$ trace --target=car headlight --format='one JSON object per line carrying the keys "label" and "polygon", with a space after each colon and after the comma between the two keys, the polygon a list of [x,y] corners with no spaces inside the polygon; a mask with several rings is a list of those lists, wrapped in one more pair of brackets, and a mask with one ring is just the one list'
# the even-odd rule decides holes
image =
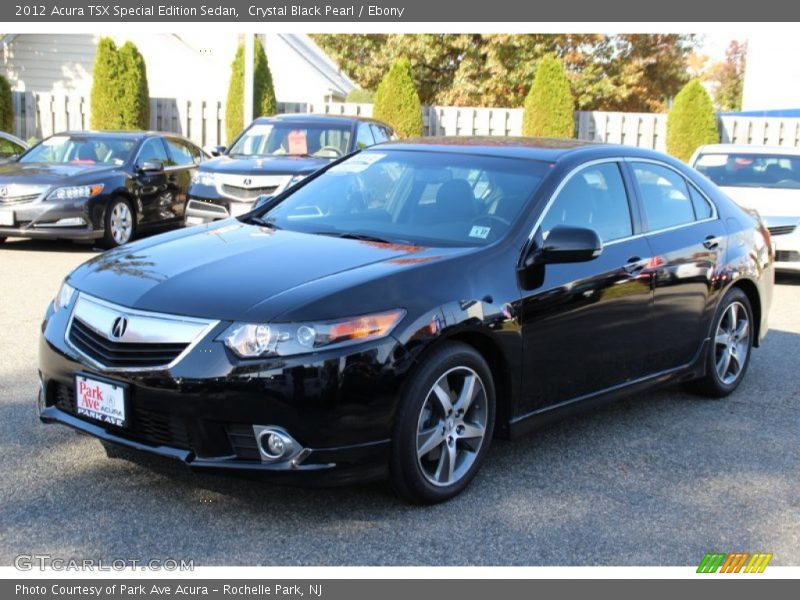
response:
{"label": "car headlight", "polygon": [[50,192],[47,197],[48,199],[63,200],[89,198],[99,195],[105,187],[103,183],[97,184],[61,187],[55,189]]}
{"label": "car headlight", "polygon": [[219,338],[238,356],[244,358],[252,358],[260,356],[288,356],[306,353],[321,349],[336,347],[387,337],[407,312],[401,308],[390,311],[338,320],[310,323],[263,324],[251,323],[234,323]]}
{"label": "car headlight", "polygon": [[75,289],[64,281],[61,286],[53,301],[54,312],[58,312],[59,310],[68,306],[75,292]]}
{"label": "car headlight", "polygon": [[204,171],[197,170],[193,172],[191,179],[191,183],[201,185],[215,187],[216,185],[216,172]]}

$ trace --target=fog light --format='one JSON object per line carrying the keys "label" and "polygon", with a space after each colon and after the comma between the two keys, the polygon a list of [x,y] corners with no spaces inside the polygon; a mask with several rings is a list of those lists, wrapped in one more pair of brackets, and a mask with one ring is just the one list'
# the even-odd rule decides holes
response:
{"label": "fog light", "polygon": [[273,455],[277,457],[282,456],[285,450],[285,445],[283,441],[279,435],[273,433],[266,436],[266,449],[267,453]]}
{"label": "fog light", "polygon": [[270,461],[274,461],[287,459],[294,455],[299,448],[299,446],[288,433],[279,427],[271,426],[254,426],[254,430],[257,439],[262,460]]}

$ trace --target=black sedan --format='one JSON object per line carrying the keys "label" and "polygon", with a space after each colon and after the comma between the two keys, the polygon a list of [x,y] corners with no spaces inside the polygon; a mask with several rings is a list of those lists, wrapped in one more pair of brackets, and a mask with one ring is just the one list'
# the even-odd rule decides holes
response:
{"label": "black sedan", "polygon": [[333,161],[353,152],[394,138],[394,132],[390,126],[382,122],[364,117],[304,114],[288,114],[258,118],[233,141],[229,149],[218,148],[222,155],[205,163],[195,174],[190,188],[186,214],[186,225],[194,225],[240,215],[250,211],[257,198],[263,195],[276,195]]}
{"label": "black sedan", "polygon": [[719,398],[734,392],[746,373],[751,351],[766,336],[774,273],[771,240],[760,219],[737,207],[704,177],[666,155],[630,147],[519,139],[460,139],[390,143],[341,160],[243,217],[165,234],[97,256],[71,273],[46,313],[40,348],[40,415],[45,422],[59,422],[101,438],[109,449],[121,445],[178,459],[195,468],[251,469],[306,482],[345,482],[388,476],[399,494],[415,502],[440,502],[462,491],[482,464],[493,437],[511,438],[575,411],[659,385],[681,381],[700,394]]}
{"label": "black sedan", "polygon": [[169,134],[145,132],[66,132],[49,137],[12,162],[0,165],[0,243],[9,237],[85,240],[98,240],[106,247],[114,247],[130,241],[140,229],[159,228],[182,224],[191,174],[204,157],[203,151],[186,139]]}

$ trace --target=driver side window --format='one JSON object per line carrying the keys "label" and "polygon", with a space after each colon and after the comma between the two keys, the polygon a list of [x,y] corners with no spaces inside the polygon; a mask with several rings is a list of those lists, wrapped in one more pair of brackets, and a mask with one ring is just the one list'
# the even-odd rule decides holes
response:
{"label": "driver side window", "polygon": [[588,166],[573,174],[558,194],[548,210],[542,222],[541,229],[545,240],[552,228],[561,225],[594,229],[604,243],[630,236],[633,232],[630,208],[624,183],[619,166],[615,161]]}
{"label": "driver side window", "polygon": [[137,160],[137,166],[141,166],[144,162],[159,162],[166,166],[167,166],[169,162],[164,145],[161,139],[157,138],[149,138],[141,147]]}

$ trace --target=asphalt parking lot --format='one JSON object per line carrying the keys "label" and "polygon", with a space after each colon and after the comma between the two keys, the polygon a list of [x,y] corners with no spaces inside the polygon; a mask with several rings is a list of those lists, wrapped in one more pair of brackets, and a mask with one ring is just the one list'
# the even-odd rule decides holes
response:
{"label": "asphalt parking lot", "polygon": [[107,458],[99,442],[61,426],[40,424],[35,409],[37,336],[43,310],[69,270],[95,253],[87,247],[66,243],[10,241],[0,246],[0,548],[0,564],[9,565],[18,554],[47,554],[64,558],[127,559],[193,559],[196,565],[300,564],[347,565],[696,565],[706,552],[760,551],[774,553],[773,565],[800,565],[800,407],[800,278],[779,278],[771,315],[771,332],[762,348],[755,351],[746,380],[734,396],[722,401],[701,400],[675,388],[633,398],[582,417],[562,422],[518,442],[496,442],[481,473],[465,493],[445,505],[419,508],[402,504],[381,484],[335,489],[282,488],[251,478],[195,474],[165,459],[146,458],[142,464]]}

